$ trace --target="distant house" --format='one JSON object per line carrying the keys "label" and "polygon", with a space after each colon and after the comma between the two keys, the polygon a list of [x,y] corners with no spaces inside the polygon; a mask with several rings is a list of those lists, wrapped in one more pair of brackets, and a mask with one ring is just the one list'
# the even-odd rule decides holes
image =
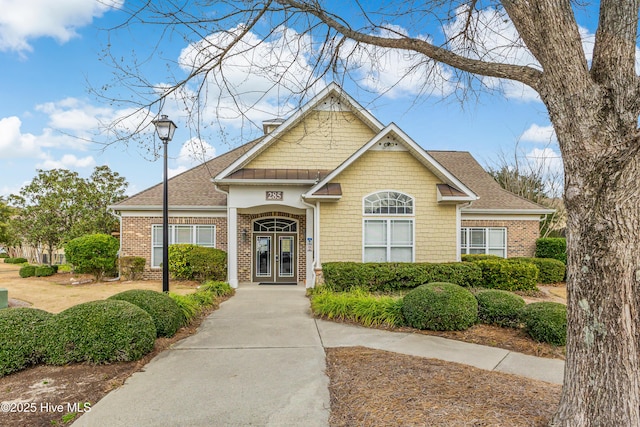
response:
{"label": "distant house", "polygon": [[[240,282],[299,283],[314,287],[323,262],[334,261],[378,262],[455,262],[465,253],[487,253],[502,256],[533,256],[541,217],[552,211],[505,191],[491,178],[468,152],[424,150],[395,124],[384,125],[335,84],[331,84],[289,118],[265,122],[263,136],[185,172],[169,180],[170,243],[189,243],[220,248],[228,252],[228,280],[235,288]],[[121,218],[121,255],[147,258],[145,278],[159,278],[162,248],[162,183],[141,192],[111,207]]]}

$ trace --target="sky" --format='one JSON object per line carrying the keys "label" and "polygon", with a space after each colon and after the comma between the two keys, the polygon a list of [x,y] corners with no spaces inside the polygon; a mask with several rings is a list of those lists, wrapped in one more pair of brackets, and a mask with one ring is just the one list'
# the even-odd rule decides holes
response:
{"label": "sky", "polygon": [[[53,2],[38,0],[0,0],[0,136],[0,198],[16,193],[36,176],[38,169],[65,168],[88,177],[96,166],[106,165],[128,180],[127,194],[134,194],[160,182],[162,178],[162,159],[158,157],[158,142],[148,125],[142,133],[143,144],[115,140],[113,135],[100,134],[105,124],[123,118],[121,125],[127,132],[159,113],[157,106],[151,107],[149,116],[133,112],[131,106],[100,98],[99,93],[134,95],[123,89],[106,54],[108,48],[118,64],[128,64],[135,57],[142,63],[139,73],[146,80],[160,88],[166,85],[168,74],[180,79],[203,61],[201,46],[223,42],[226,36],[220,33],[202,34],[198,38],[167,37],[159,49],[155,42],[162,28],[137,24],[118,31],[108,31],[126,21],[127,0],[60,0]],[[451,72],[442,66],[426,80],[427,72],[401,52],[352,51],[349,62],[358,67],[353,77],[360,83],[360,89],[344,88],[385,125],[394,122],[426,150],[468,150],[483,166],[496,166],[501,157],[525,156],[534,162],[545,161],[554,171],[561,168],[559,149],[544,106],[530,89],[517,84],[485,80],[485,84],[495,90],[461,102],[452,94],[455,90],[448,78]],[[255,107],[247,111],[247,120],[238,120],[224,90],[209,82],[206,93],[217,98],[217,108],[204,108],[197,134],[177,99],[171,97],[162,109],[179,127],[169,146],[169,175],[173,176],[258,135],[261,121],[284,113],[279,103],[284,90],[274,90],[266,73],[256,73],[252,63],[278,74],[302,75],[311,69],[308,57],[286,60],[291,38],[297,35],[294,28],[280,28],[249,57],[239,49],[227,65],[229,80],[242,88],[239,102]],[[501,55],[516,63],[536,63],[525,49],[505,52],[495,48],[515,32],[509,21],[492,14],[493,30],[484,34],[483,42],[497,59]],[[582,26],[587,56],[594,31]],[[431,88],[431,95],[415,100],[425,85]],[[197,87],[189,85],[182,94],[193,95]],[[384,90],[403,76],[402,81],[391,90]],[[408,76],[406,70],[412,66],[419,72]],[[268,53],[274,51],[282,53],[277,58]],[[261,38],[251,33],[248,40]],[[214,122],[223,125],[222,129],[215,128]],[[241,26],[227,29],[239,32]],[[371,67],[374,56],[377,68]],[[143,98],[132,101],[144,103]]]}

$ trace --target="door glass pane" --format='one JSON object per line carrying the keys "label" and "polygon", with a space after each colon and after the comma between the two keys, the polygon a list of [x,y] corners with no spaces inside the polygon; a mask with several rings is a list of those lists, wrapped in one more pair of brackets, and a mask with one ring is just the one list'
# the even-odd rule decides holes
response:
{"label": "door glass pane", "polygon": [[391,252],[390,257],[390,262],[412,262],[412,247],[392,247],[390,251]]}
{"label": "door glass pane", "polygon": [[373,245],[386,245],[387,241],[387,222],[383,220],[366,220],[365,223],[365,234],[364,238],[366,246]]}
{"label": "door glass pane", "polygon": [[364,262],[386,262],[386,247],[366,247],[364,250]]}
{"label": "door glass pane", "polygon": [[256,271],[256,276],[263,277],[267,277],[271,276],[271,236],[256,236]]}
{"label": "door glass pane", "polygon": [[178,244],[188,243],[186,244],[192,243],[192,226],[175,226],[175,239],[174,243],[180,243]]}
{"label": "door glass pane", "polygon": [[294,238],[290,236],[283,236],[279,238],[279,266],[279,275],[282,277],[294,277]]}
{"label": "door glass pane", "polygon": [[413,243],[412,221],[406,220],[391,220],[391,245],[412,245]]}

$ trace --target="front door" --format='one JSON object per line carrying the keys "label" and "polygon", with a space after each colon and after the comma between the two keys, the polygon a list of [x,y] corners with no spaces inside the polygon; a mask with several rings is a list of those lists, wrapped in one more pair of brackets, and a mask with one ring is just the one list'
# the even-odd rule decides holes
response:
{"label": "front door", "polygon": [[272,283],[297,283],[297,258],[295,250],[296,246],[296,235],[287,233],[266,233],[262,232],[253,234],[253,279],[255,282]]}

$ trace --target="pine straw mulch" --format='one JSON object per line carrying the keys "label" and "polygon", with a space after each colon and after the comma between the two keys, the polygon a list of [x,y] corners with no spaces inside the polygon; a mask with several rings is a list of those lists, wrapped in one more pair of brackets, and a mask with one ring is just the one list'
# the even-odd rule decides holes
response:
{"label": "pine straw mulch", "polygon": [[331,414],[330,423],[331,427],[402,426],[541,426],[548,424],[559,402],[561,386],[502,373],[487,371],[464,365],[436,360],[416,357],[360,347],[327,348],[327,374],[330,379]]}

